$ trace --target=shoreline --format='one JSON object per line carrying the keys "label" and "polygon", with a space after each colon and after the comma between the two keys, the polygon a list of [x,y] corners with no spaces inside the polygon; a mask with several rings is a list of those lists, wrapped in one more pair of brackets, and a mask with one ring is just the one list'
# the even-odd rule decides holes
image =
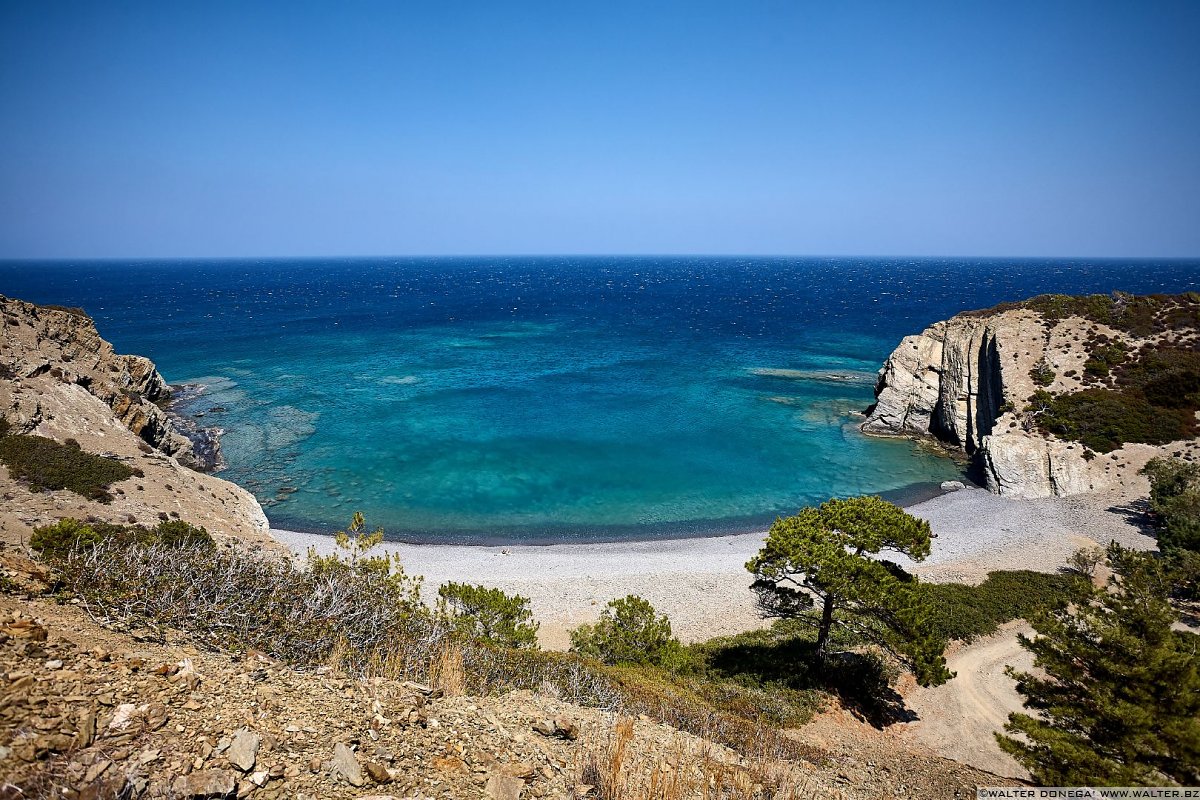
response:
{"label": "shoreline", "polygon": [[[401,545],[450,547],[549,547],[559,545],[598,545],[691,540],[762,534],[775,519],[762,516],[739,517],[667,523],[652,526],[629,524],[578,530],[540,531],[535,540],[491,531],[465,531],[439,535],[403,532],[395,535],[385,528],[385,542]],[[956,490],[941,487],[946,483],[958,482],[969,488],[978,488],[964,473],[947,481],[924,481],[873,493],[903,508],[908,508]],[[325,527],[284,519],[272,522],[272,528],[294,533],[331,538],[345,525]]]}
{"label": "shoreline", "polygon": [[[594,621],[608,601],[630,594],[640,595],[670,618],[675,634],[686,642],[732,634],[769,625],[757,612],[744,564],[758,551],[767,531],[700,538],[565,544],[509,545],[411,544],[386,540],[381,546],[386,552],[398,554],[407,573],[425,577],[425,597],[435,597],[437,586],[449,581],[475,583],[528,597],[533,615],[541,624],[540,638],[543,648],[566,649],[571,628]],[[919,565],[893,558],[926,580],[979,582],[992,570],[1019,569],[1054,571],[1079,547],[1115,540],[1128,547],[1152,549],[1155,541],[1140,530],[1138,518],[1128,510],[1131,502],[1145,495],[1143,486],[1119,486],[1096,494],[1036,500],[1003,499],[980,488],[962,488],[913,505],[905,510],[930,522],[935,537],[930,557]],[[311,548],[324,555],[336,550],[332,537],[273,528],[270,535],[299,556]]]}

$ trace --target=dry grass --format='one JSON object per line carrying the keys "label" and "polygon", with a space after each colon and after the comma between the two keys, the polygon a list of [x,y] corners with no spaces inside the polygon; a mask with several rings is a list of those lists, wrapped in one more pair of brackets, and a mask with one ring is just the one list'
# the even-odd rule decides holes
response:
{"label": "dry grass", "polygon": [[782,761],[757,759],[746,763],[727,752],[722,753],[709,744],[677,738],[667,756],[658,751],[653,758],[640,758],[633,720],[621,717],[606,735],[584,752],[579,769],[577,793],[596,800],[800,800],[814,796],[815,791],[806,776],[798,773],[795,766]]}
{"label": "dry grass", "polygon": [[454,641],[447,641],[435,656],[430,671],[430,683],[435,689],[439,690],[447,697],[461,696],[467,693],[467,680],[464,664],[463,647]]}

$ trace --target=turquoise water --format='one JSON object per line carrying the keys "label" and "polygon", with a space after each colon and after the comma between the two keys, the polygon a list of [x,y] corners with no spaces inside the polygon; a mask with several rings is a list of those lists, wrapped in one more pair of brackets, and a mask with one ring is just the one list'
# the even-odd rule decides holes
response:
{"label": "turquoise water", "polygon": [[397,537],[441,541],[527,541],[695,535],[752,529],[827,496],[886,491],[960,476],[958,466],[907,441],[871,439],[858,433],[859,412],[871,402],[875,370],[901,337],[954,312],[1047,291],[1174,291],[1195,287],[1199,263],[822,259],[461,259],[290,261],[15,263],[0,264],[0,292],[30,300],[84,306],[119,351],[148,354],[171,382],[203,385],[180,409],[224,430],[225,476],[256,493],[276,526],[335,531],[356,509]]}

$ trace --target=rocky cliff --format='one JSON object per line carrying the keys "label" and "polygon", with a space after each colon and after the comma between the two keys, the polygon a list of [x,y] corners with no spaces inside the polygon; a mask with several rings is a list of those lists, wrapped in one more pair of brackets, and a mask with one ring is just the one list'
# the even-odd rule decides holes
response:
{"label": "rocky cliff", "polygon": [[190,439],[175,428],[168,413],[159,405],[169,399],[170,389],[152,362],[144,357],[118,354],[99,334],[94,323],[82,310],[40,306],[0,296],[0,413],[18,433],[31,433],[62,441],[73,438],[87,451],[118,459],[143,472],[143,477],[118,483],[112,504],[100,504],[69,492],[32,492],[0,467],[0,488],[6,501],[0,511],[0,539],[21,540],[35,526],[68,516],[112,521],[153,523],[161,513],[179,517],[217,533],[266,542],[267,520],[255,498],[243,489],[189,467],[201,466]]}
{"label": "rocky cliff", "polygon": [[[963,313],[903,339],[879,371],[875,400],[861,429],[868,434],[930,436],[967,454],[990,490],[1001,495],[1026,498],[1074,495],[1105,488],[1131,459],[1143,464],[1153,449],[1133,444],[1103,458],[1077,442],[1061,440],[1038,429],[1030,401],[1039,390],[1052,396],[1110,385],[1096,369],[1096,352],[1115,347],[1126,354],[1166,342],[1175,344],[1195,334],[1194,317],[1178,314],[1182,306],[1169,299],[1139,305],[1136,298],[1118,294],[1110,298],[1072,298],[1049,296],[985,311]],[[1158,324],[1155,314],[1170,316],[1169,324]]]}
{"label": "rocky cliff", "polygon": [[101,338],[92,319],[81,310],[36,305],[0,296],[0,373],[18,379],[35,379],[45,375],[66,384],[79,386],[110,407],[119,421],[157,450],[176,457],[182,464],[198,467],[190,440],[174,428],[167,413],[158,404],[169,400],[171,390],[151,361],[141,356],[116,354],[111,344]]}

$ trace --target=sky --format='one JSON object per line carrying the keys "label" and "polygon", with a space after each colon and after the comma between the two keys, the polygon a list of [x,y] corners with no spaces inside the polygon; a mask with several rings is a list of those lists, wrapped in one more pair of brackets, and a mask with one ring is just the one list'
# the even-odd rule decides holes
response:
{"label": "sky", "polygon": [[1200,245],[1200,2],[971,2],[493,2],[232,2],[0,0],[0,258],[116,258],[500,254],[709,254],[1195,257]]}

